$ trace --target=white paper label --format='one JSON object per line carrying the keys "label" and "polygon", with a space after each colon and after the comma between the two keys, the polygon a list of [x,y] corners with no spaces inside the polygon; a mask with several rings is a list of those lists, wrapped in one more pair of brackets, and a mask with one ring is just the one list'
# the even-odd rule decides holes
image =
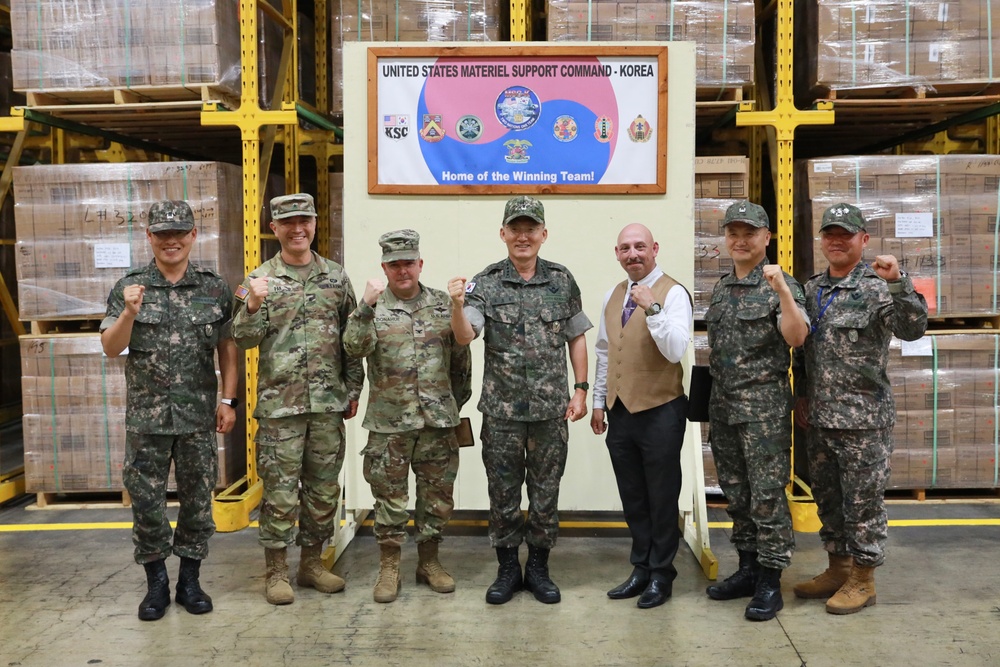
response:
{"label": "white paper label", "polygon": [[95,268],[127,268],[131,266],[130,255],[130,244],[126,243],[99,243],[94,245],[94,264]]}
{"label": "white paper label", "polygon": [[875,63],[875,51],[874,44],[868,43],[864,43],[864,52],[863,61],[866,63]]}
{"label": "white paper label", "polygon": [[939,3],[938,19],[940,23],[946,23],[948,19],[948,3]]}
{"label": "white paper label", "polygon": [[928,44],[928,58],[929,62],[936,63],[940,61],[940,44],[934,43]]}
{"label": "white paper label", "polygon": [[813,162],[813,173],[832,173],[833,169],[832,162]]}
{"label": "white paper label", "polygon": [[924,356],[933,356],[932,338],[928,336],[924,336],[915,341],[901,341],[901,352],[903,357]]}
{"label": "white paper label", "polygon": [[912,213],[897,213],[895,218],[896,234],[896,238],[928,238],[934,236],[933,223],[933,214],[929,212],[916,212]]}

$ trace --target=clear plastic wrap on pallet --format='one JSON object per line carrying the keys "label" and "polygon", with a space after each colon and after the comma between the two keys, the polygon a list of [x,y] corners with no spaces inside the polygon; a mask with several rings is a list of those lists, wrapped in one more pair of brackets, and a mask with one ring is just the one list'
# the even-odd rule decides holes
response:
{"label": "clear plastic wrap on pallet", "polygon": [[960,2],[940,2],[936,0],[914,0],[904,3],[895,3],[878,0],[819,0],[809,4],[809,29],[803,43],[808,44],[811,84],[833,89],[845,89],[907,85],[926,85],[957,83],[992,83],[1000,72],[1000,61],[993,56],[1000,33],[1000,0],[971,0]]}
{"label": "clear plastic wrap on pallet", "polygon": [[194,213],[198,235],[190,261],[219,272],[230,285],[237,285],[243,277],[242,226],[242,184],[240,167],[216,162],[155,162],[15,167],[13,178],[19,311],[23,320],[96,319],[103,317],[109,291],[130,267],[143,266],[153,259],[146,235],[147,213],[153,202],[168,199],[187,200]]}
{"label": "clear plastic wrap on pallet", "polygon": [[[126,402],[125,365],[126,355],[110,358],[104,355],[99,334],[24,335],[20,338],[23,411],[24,460],[26,489],[29,493],[84,491],[119,491],[123,489],[122,470],[125,454],[125,418]],[[234,483],[245,471],[245,420],[238,418],[233,433],[218,436],[219,476],[217,483],[220,488]]]}
{"label": "clear plastic wrap on pallet", "polygon": [[334,7],[331,47],[333,81],[331,110],[335,115],[343,112],[343,42],[497,42],[504,38],[506,22],[509,16],[509,3],[499,0],[337,0]]}
{"label": "clear plastic wrap on pallet", "polygon": [[[713,453],[709,441],[709,424],[705,422],[699,423],[703,461],[706,492],[718,494],[722,492],[718,480],[718,474],[715,466]],[[707,366],[709,362],[710,346],[709,348],[707,333],[703,331],[695,331],[693,335],[693,346],[695,357],[695,364]],[[695,425],[690,422],[690,426]]]}
{"label": "clear plastic wrap on pallet", "polygon": [[726,250],[722,225],[727,208],[732,204],[748,196],[748,179],[749,159],[743,156],[705,156],[695,158],[695,281],[693,293],[694,317],[701,320],[707,310],[712,291],[717,281],[732,269],[732,261]]}
{"label": "clear plastic wrap on pallet", "polygon": [[52,93],[101,89],[129,89],[141,95],[145,92],[152,99],[202,98],[200,88],[205,87],[239,97],[241,57],[237,0],[186,0],[182,2],[164,2],[156,0],[11,0],[12,51],[14,88],[21,91]]}
{"label": "clear plastic wrap on pallet", "polygon": [[828,265],[821,251],[818,230],[824,209],[841,202],[857,205],[864,213],[870,238],[863,257],[868,263],[878,254],[893,254],[927,300],[932,316],[992,315],[1000,312],[997,276],[998,256],[997,222],[1000,217],[1000,156],[938,155],[923,156],[846,156],[811,160],[805,165],[808,201],[799,201],[798,211],[812,216],[800,229],[813,231],[796,235],[796,243],[806,244],[798,254],[813,261],[812,273],[823,271]]}
{"label": "clear plastic wrap on pallet", "polygon": [[595,0],[547,0],[548,41],[694,41],[696,45],[696,84],[702,87],[721,87],[750,85],[754,82],[755,8],[753,0],[674,0],[644,3]]}
{"label": "clear plastic wrap on pallet", "polygon": [[1000,348],[1000,334],[987,330],[967,333],[945,333],[926,336],[915,342],[902,342],[893,338],[890,348],[889,376],[893,387],[897,413],[890,488],[922,489],[935,488],[994,488],[998,486],[997,450],[1000,442],[997,376],[1000,371],[997,361]]}

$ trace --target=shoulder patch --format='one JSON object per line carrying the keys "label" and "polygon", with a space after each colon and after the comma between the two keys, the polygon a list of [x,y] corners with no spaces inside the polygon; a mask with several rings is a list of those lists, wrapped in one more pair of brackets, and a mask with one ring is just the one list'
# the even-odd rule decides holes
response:
{"label": "shoulder patch", "polygon": [[465,290],[466,293],[472,293],[475,288],[477,283],[473,281],[468,283],[467,284]]}
{"label": "shoulder patch", "polygon": [[236,299],[244,302],[249,293],[249,289],[245,286],[241,284],[235,291],[234,295]]}

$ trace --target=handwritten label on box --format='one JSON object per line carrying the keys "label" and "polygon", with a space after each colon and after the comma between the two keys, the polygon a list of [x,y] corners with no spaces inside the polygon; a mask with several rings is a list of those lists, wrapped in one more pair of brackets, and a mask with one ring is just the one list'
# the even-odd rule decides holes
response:
{"label": "handwritten label on box", "polygon": [[130,244],[126,243],[99,243],[94,245],[94,264],[95,268],[127,268],[131,266],[130,253]]}
{"label": "handwritten label on box", "polygon": [[897,213],[895,220],[897,238],[925,238],[934,236],[933,225],[933,214],[929,212],[920,212],[918,213]]}

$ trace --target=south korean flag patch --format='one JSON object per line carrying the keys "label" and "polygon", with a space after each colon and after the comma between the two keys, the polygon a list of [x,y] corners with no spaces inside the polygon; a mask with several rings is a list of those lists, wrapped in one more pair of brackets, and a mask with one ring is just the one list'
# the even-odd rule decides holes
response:
{"label": "south korean flag patch", "polygon": [[466,287],[464,291],[468,294],[471,294],[474,290],[476,286],[477,282],[469,282]]}

